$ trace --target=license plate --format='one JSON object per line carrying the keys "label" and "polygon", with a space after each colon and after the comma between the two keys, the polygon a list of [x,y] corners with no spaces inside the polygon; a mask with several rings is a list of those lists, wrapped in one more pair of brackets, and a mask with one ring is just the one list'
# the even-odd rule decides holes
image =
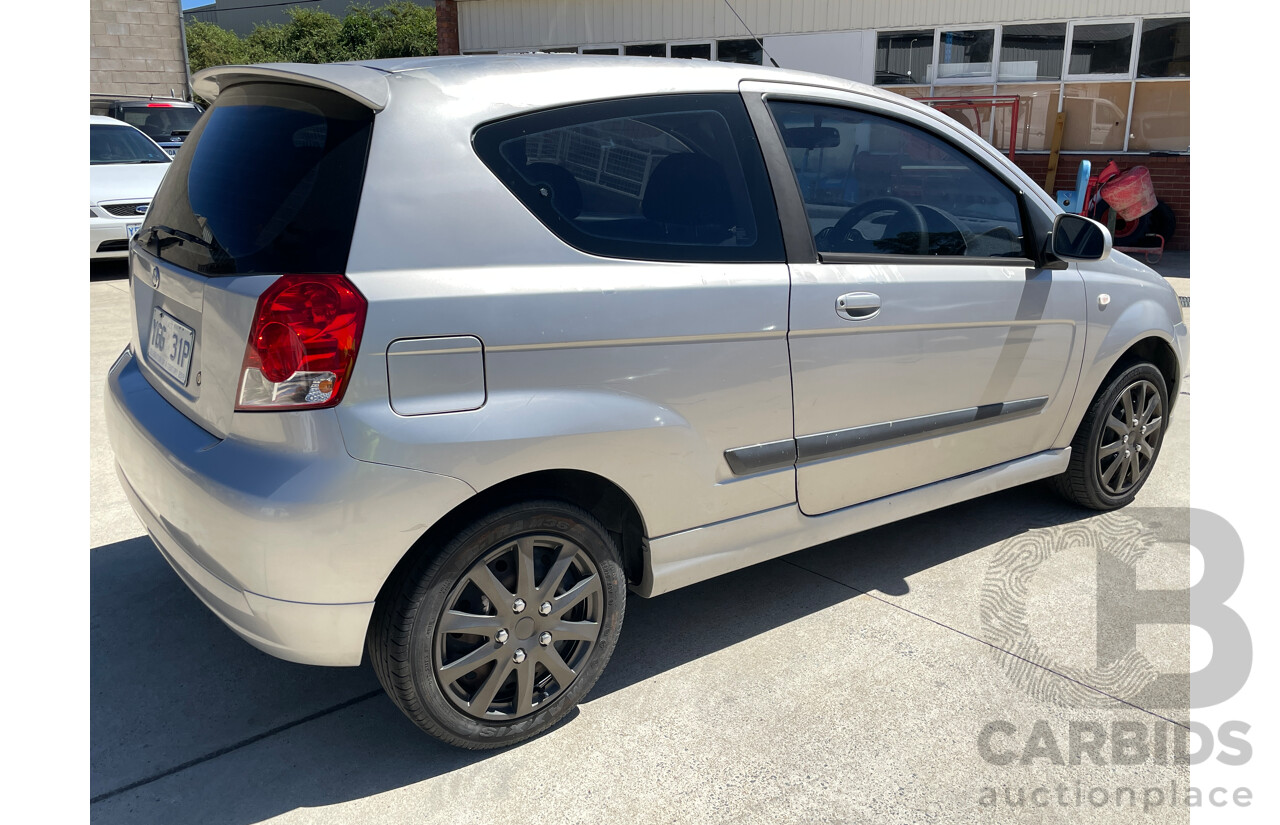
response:
{"label": "license plate", "polygon": [[148,361],[184,386],[188,382],[195,335],[195,331],[158,308],[154,308],[150,333],[147,346]]}
{"label": "license plate", "polygon": [[131,239],[139,228],[140,228],[141,224],[130,224],[126,225],[127,238]]}

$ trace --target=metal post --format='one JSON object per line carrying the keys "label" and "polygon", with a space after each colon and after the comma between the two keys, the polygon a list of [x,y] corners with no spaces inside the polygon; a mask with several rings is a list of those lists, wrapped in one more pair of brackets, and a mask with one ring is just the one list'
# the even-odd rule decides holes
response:
{"label": "metal post", "polygon": [[191,76],[189,62],[189,57],[185,32],[185,18],[181,5],[181,0],[175,0],[178,7],[178,20],[181,39],[181,43],[186,89],[186,101],[192,101],[194,97],[191,81]]}

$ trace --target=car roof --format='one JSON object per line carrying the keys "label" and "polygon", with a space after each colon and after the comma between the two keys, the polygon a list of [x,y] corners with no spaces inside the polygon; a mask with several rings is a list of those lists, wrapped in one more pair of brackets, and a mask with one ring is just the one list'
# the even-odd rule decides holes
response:
{"label": "car roof", "polygon": [[90,115],[90,124],[113,126],[121,126],[134,129],[132,125],[112,117],[95,115]]}
{"label": "car roof", "polygon": [[507,107],[518,101],[521,109],[599,99],[661,93],[736,91],[741,82],[751,80],[779,82],[843,90],[910,105],[907,98],[849,80],[813,73],[747,64],[663,58],[534,53],[496,55],[413,57],[325,64],[265,64],[213,67],[199,72],[193,80],[197,93],[212,102],[222,89],[249,80],[278,79],[284,81],[305,82],[338,90],[380,112],[389,102],[389,77],[421,78],[439,89],[444,96]]}

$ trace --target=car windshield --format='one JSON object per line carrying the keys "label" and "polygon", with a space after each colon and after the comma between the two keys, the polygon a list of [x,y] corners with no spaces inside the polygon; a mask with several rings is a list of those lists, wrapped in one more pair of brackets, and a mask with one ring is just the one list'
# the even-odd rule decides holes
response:
{"label": "car windshield", "polygon": [[167,138],[175,132],[188,132],[193,129],[200,116],[200,112],[194,107],[152,103],[143,105],[121,107],[120,119],[138,128],[154,139]]}
{"label": "car windshield", "polygon": [[171,160],[166,153],[132,127],[91,124],[90,165],[113,164],[167,163]]}

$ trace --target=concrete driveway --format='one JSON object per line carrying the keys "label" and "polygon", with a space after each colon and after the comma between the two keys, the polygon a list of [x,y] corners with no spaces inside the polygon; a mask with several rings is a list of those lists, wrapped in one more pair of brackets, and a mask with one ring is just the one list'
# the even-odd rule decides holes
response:
{"label": "concrete driveway", "polygon": [[[421,733],[385,699],[370,668],[326,669],[280,662],[242,643],[197,601],[152,547],[119,490],[102,419],[103,377],[129,337],[129,294],[122,268],[99,267],[91,281],[91,816],[100,823],[407,822],[647,823],[672,822],[762,822],[1187,821],[1188,766],[1177,756],[1187,726],[1188,629],[1184,626],[1118,622],[1098,581],[1163,592],[1155,600],[1168,616],[1186,608],[1190,566],[1185,540],[1189,485],[1189,381],[1184,388],[1156,470],[1133,508],[1104,516],[1068,506],[1039,484],[1016,489],[821,546],[648,601],[633,597],[614,659],[584,704],[549,734],[507,751],[475,753],[447,747]],[[1169,269],[1185,271],[1185,257],[1168,256]]]}

